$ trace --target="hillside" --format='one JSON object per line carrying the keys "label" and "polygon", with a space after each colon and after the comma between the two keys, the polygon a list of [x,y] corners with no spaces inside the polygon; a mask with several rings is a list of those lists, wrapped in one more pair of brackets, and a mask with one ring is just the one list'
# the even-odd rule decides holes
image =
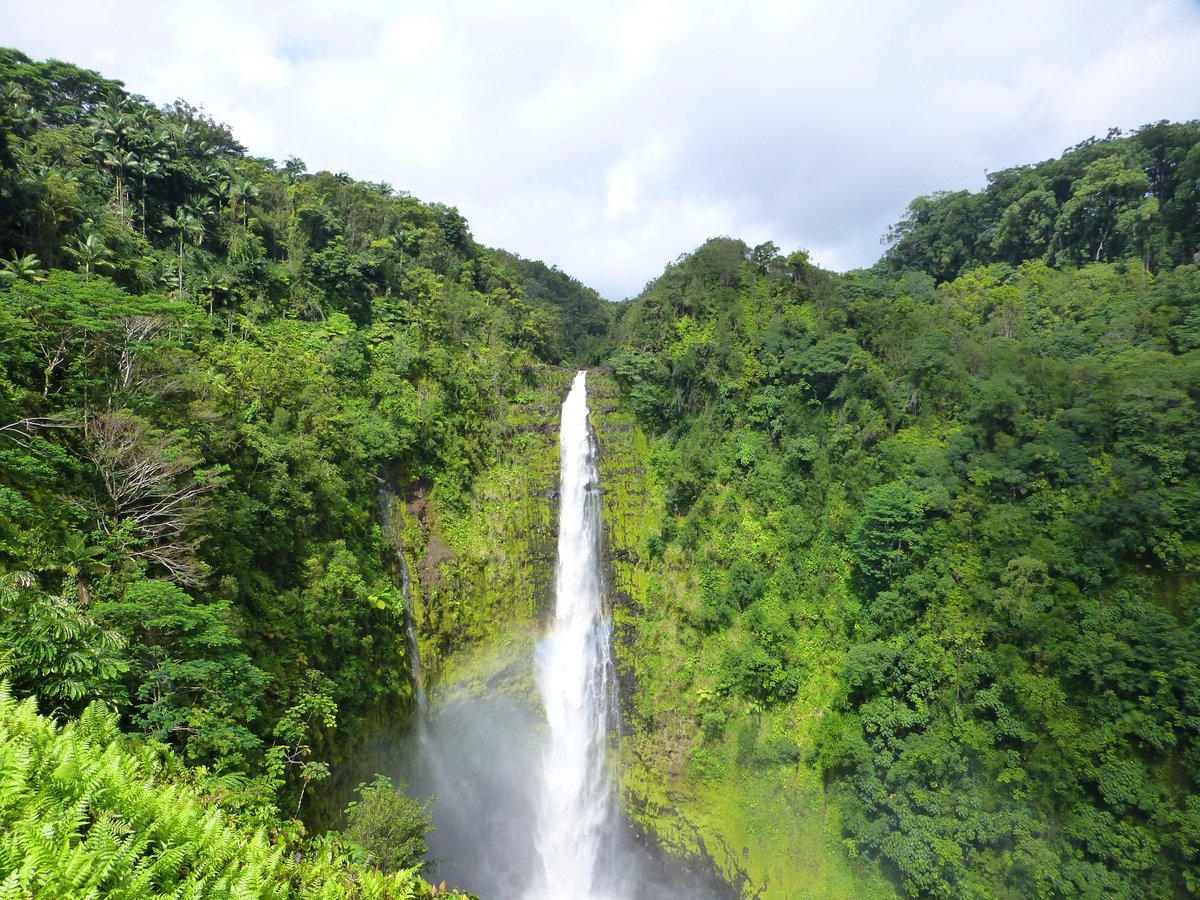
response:
{"label": "hillside", "polygon": [[[0,769],[28,782],[0,812],[28,838],[76,802],[27,763],[31,747],[123,773],[129,792],[66,824],[53,853],[92,852],[95,822],[110,823],[110,842],[152,832],[173,797],[216,837],[184,851],[172,878],[232,852],[259,881],[248,897],[285,884],[299,896],[428,896],[418,873],[341,814],[360,780],[364,742],[409,720],[422,687],[531,693],[528,666],[553,579],[558,407],[574,367],[590,365],[622,716],[618,779],[632,820],[666,852],[700,858],[748,897],[1180,897],[1200,891],[1200,418],[1200,123],[1160,124],[1079,144],[1057,159],[992,174],[985,189],[915,199],[874,268],[833,274],[797,252],[717,236],[669,265],[634,301],[612,305],[556,267],[479,245],[459,211],[383,185],[250,156],[227,128],[182,101],[161,109],[97,73],[0,49],[0,678]],[[21,890],[50,890],[48,862],[27,867]],[[0,845],[0,883],[33,855]],[[360,794],[359,816],[381,797],[406,802],[389,788]],[[145,811],[125,834],[125,806]]]}
{"label": "hillside", "polygon": [[939,285],[928,273],[853,272],[838,277],[815,269],[804,259],[717,238],[672,267],[619,317],[615,372],[628,405],[652,440],[648,455],[659,504],[643,507],[644,555],[628,659],[639,685],[627,788],[638,799],[684,810],[683,841],[732,845],[731,862],[768,896],[832,895],[836,890],[820,878],[839,839],[852,858],[875,860],[907,896],[1175,896],[1195,889],[1197,816],[1197,606],[1200,349],[1192,337],[1200,303],[1200,271],[1191,265],[1149,272],[1140,260],[1054,267],[1039,259],[974,268]]}
{"label": "hillside", "polygon": [[[380,521],[380,500],[424,484],[457,505],[476,478],[493,464],[529,389],[574,339],[561,336],[560,287],[525,301],[522,276],[473,240],[458,212],[379,185],[248,157],[228,130],[181,102],[161,110],[94,73],[5,51],[0,56],[6,99],[0,119],[3,278],[0,311],[0,569],[14,579],[0,619],[5,674],[16,696],[38,695],[46,708],[71,717],[97,699],[117,707],[123,728],[169,745],[187,765],[230,776],[228,802],[251,818],[269,815],[278,834],[299,830],[323,779],[378,721],[404,718],[414,699],[405,627],[410,614]],[[522,270],[556,285],[561,279],[542,264],[521,261]]]}

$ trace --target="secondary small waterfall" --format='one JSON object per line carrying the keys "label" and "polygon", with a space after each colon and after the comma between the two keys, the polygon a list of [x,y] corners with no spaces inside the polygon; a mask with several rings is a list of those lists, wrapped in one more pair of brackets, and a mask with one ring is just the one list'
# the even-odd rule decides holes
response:
{"label": "secondary small waterfall", "polygon": [[405,604],[405,619],[406,637],[410,672],[416,701],[419,707],[425,707],[424,677],[416,631],[416,623],[412,597],[410,576],[402,545],[398,545],[396,550],[402,581],[402,594]]}
{"label": "secondary small waterfall", "polygon": [[536,849],[542,865],[529,896],[532,900],[587,900],[594,897],[602,849],[611,832],[610,793],[605,763],[612,665],[609,652],[609,627],[603,615],[600,569],[600,504],[595,440],[589,424],[585,374],[577,374],[562,409],[560,440],[560,507],[554,626],[538,647],[535,660],[537,682],[546,713],[548,732],[542,763],[542,782],[536,831]]}
{"label": "secondary small waterfall", "polygon": [[419,707],[425,707],[424,678],[417,638],[409,568],[405,557],[402,533],[402,525],[397,526],[393,521],[392,504],[396,501],[388,491],[384,482],[380,480],[378,492],[379,500],[379,521],[386,539],[391,543],[401,578],[401,590],[404,603],[404,618],[409,668],[415,699]]}

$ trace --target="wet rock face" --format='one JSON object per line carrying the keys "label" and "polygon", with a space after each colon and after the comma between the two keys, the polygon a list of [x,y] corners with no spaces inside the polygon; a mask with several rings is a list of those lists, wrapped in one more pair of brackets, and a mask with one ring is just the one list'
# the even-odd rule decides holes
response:
{"label": "wet rock face", "polygon": [[616,723],[619,735],[623,736],[638,727],[638,715],[634,699],[637,689],[637,682],[632,666],[622,663],[636,647],[638,636],[636,625],[630,620],[640,612],[640,607],[628,592],[616,592],[611,598],[613,607],[623,609],[632,614],[614,621],[612,628],[612,639],[614,647],[614,669],[616,674],[618,697],[618,719]]}
{"label": "wet rock face", "polygon": [[460,664],[470,665],[477,650],[511,639],[514,632],[546,623],[553,610],[554,567],[557,539],[559,410],[565,386],[574,373],[547,371],[538,385],[529,387],[529,402],[512,403],[499,412],[501,434],[494,459],[473,477],[468,490],[458,495],[428,481],[411,484],[405,489],[396,524],[401,528],[413,578],[412,607],[419,647],[428,680],[434,685]]}
{"label": "wet rock face", "polygon": [[426,545],[426,551],[421,561],[420,568],[420,576],[424,584],[435,587],[442,585],[441,565],[452,558],[454,554],[446,545],[436,537],[430,537]]}
{"label": "wet rock face", "polygon": [[592,422],[597,437],[603,523],[602,546],[606,607],[612,617],[612,637],[619,696],[618,730],[624,734],[638,729],[635,699],[637,686],[631,661],[635,653],[639,635],[636,623],[644,609],[636,598],[644,596],[640,549],[651,523],[656,521],[646,486],[645,451],[638,443],[642,437],[629,415],[621,411],[616,401],[616,387],[610,378],[592,378]]}

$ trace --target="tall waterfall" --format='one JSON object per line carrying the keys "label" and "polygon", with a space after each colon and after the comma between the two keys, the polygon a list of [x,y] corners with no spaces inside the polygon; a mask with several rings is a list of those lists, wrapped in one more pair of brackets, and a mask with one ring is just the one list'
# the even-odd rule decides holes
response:
{"label": "tall waterfall", "polygon": [[530,900],[589,900],[596,897],[602,847],[611,835],[610,794],[605,765],[611,670],[608,624],[603,617],[599,563],[600,505],[594,438],[589,425],[585,373],[577,374],[562,409],[560,441],[560,506],[554,627],[539,646],[536,654],[537,682],[546,712],[548,732],[542,763],[543,773],[536,831],[536,849],[541,862]]}
{"label": "tall waterfall", "polygon": [[607,777],[605,755],[610,718],[616,708],[613,664],[609,654],[609,626],[603,614],[600,568],[600,507],[595,440],[590,428],[584,373],[577,375],[561,412],[561,472],[555,625],[539,644],[534,663],[548,728],[540,728],[541,717],[521,697],[501,690],[442,696],[419,711],[417,723],[405,742],[384,743],[366,771],[395,772],[418,796],[437,795],[434,816],[437,827],[428,837],[432,857],[445,861],[436,874],[487,900],[677,900],[731,900],[732,890],[704,875],[686,872],[648,851],[620,814]]}

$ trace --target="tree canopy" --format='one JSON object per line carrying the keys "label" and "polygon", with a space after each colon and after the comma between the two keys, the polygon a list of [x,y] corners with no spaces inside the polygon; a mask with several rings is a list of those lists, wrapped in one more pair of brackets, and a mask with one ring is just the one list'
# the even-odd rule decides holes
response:
{"label": "tree canopy", "polygon": [[[303,836],[319,786],[375,720],[412,711],[416,643],[451,649],[477,638],[472,581],[447,579],[415,640],[411,597],[451,572],[480,572],[516,556],[501,525],[461,526],[476,510],[533,534],[553,525],[500,507],[534,435],[553,429],[552,395],[565,367],[597,365],[597,419],[623,415],[621,479],[646,473],[636,496],[609,500],[611,545],[622,542],[617,636],[634,754],[661,780],[709,799],[741,853],[747,884],[785,883],[788,865],[753,869],[763,846],[791,847],[788,828],[819,795],[820,853],[837,853],[909,897],[1176,897],[1200,892],[1200,417],[1200,123],[1161,123],[1079,144],[1058,159],[989,174],[987,187],[914,199],[876,267],[839,274],[821,270],[804,251],[716,236],[669,265],[635,300],[613,305],[557,268],[479,245],[459,210],[376,183],[250,156],[229,129],[183,101],[159,108],[93,71],[0,50],[0,758],[13,790],[0,792],[0,881],[32,894],[125,884],[166,896],[190,876],[212,895],[429,896],[414,868],[423,852],[428,810],[383,779],[363,786],[344,832]],[[411,574],[389,517],[396,496],[408,500],[421,529],[433,498],[457,530]]]}

